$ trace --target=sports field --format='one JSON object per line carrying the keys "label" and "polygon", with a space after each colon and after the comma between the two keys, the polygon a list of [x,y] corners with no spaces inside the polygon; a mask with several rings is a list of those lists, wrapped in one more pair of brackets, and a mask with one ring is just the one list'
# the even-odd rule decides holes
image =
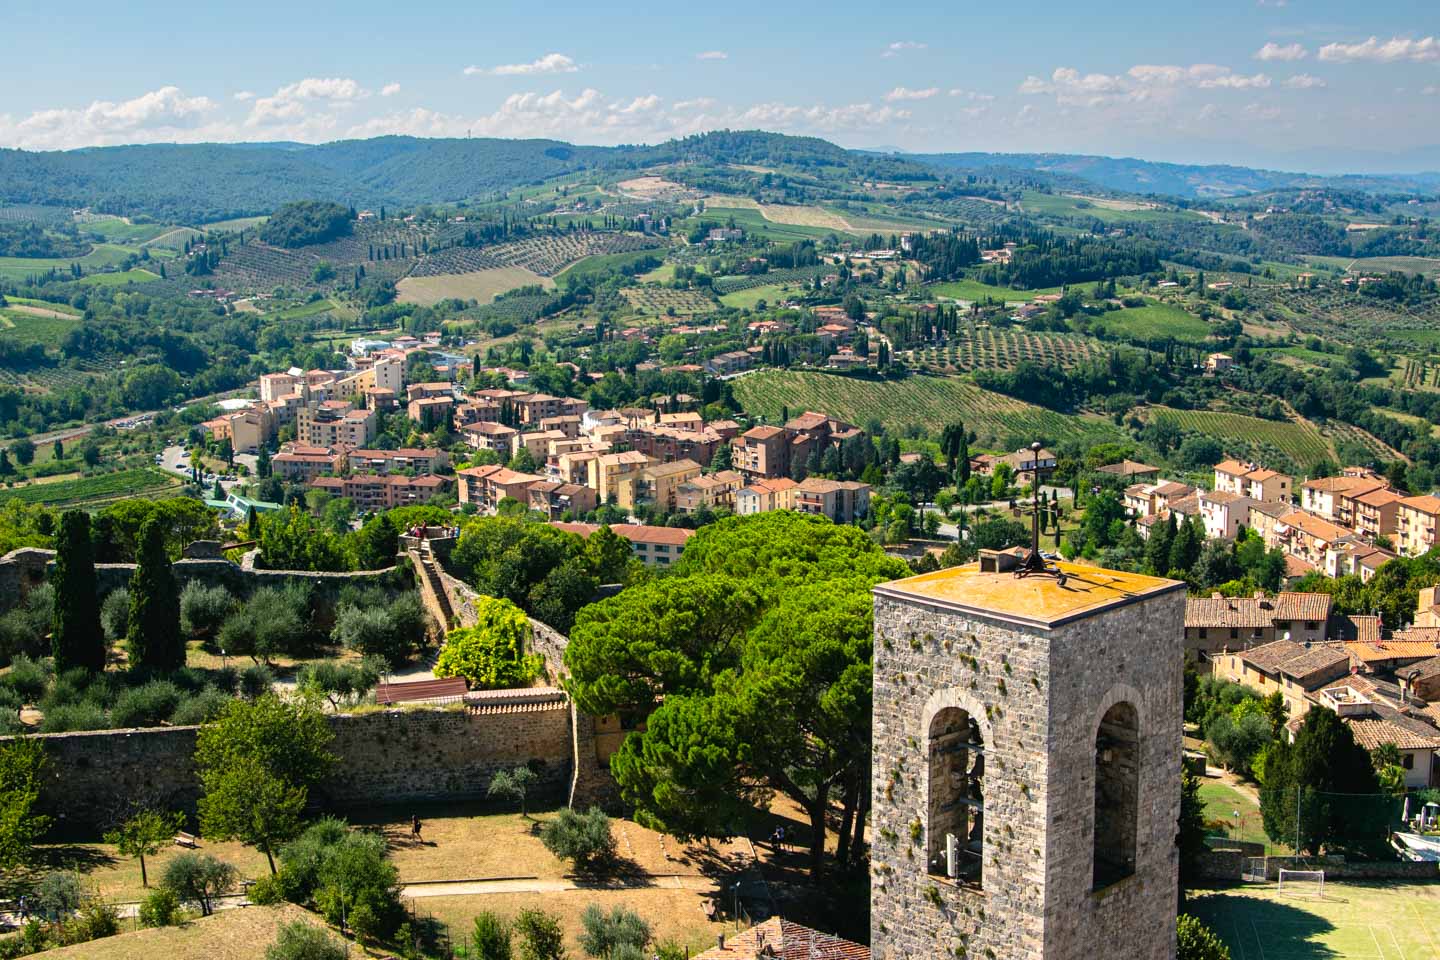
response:
{"label": "sports field", "polygon": [[1233,960],[1318,960],[1323,957],[1350,960],[1440,960],[1440,883],[1416,883],[1385,881],[1345,882],[1326,880],[1324,899],[1315,898],[1312,886],[1297,887],[1296,892],[1279,891],[1275,883],[1190,892],[1184,909],[1210,926],[1229,946]]}

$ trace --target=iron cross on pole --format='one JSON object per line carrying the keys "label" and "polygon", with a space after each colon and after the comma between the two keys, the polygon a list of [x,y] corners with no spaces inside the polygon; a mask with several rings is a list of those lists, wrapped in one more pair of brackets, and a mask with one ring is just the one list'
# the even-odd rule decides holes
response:
{"label": "iron cross on pole", "polygon": [[1065,586],[1066,574],[1055,565],[1047,562],[1041,553],[1040,542],[1040,518],[1042,498],[1041,487],[1050,470],[1042,465],[1041,452],[1043,448],[1041,443],[1037,441],[1030,445],[1034,496],[1032,498],[1032,540],[1026,560],[1016,569],[1015,577],[1046,576],[1055,578],[1060,586]]}

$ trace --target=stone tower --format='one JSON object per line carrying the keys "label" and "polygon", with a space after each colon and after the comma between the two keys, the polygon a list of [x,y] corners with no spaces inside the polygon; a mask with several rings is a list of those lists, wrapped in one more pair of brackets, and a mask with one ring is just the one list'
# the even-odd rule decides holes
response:
{"label": "stone tower", "polygon": [[1071,564],[1023,569],[1023,551],[984,552],[980,562],[875,587],[871,945],[877,960],[954,957],[994,960],[1090,960],[1106,954],[1130,960],[1173,960],[1178,877],[1177,826],[1181,783],[1183,583]]}

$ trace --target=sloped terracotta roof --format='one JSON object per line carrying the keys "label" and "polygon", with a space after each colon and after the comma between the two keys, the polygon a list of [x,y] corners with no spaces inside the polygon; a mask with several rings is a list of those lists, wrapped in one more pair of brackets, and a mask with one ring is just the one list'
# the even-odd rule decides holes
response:
{"label": "sloped terracotta roof", "polygon": [[779,918],[772,918],[728,939],[723,946],[718,946],[697,955],[693,960],[761,960],[768,957],[777,960],[870,960],[871,954],[869,947],[849,941]]}
{"label": "sloped terracotta roof", "polygon": [[1275,597],[1275,615],[1277,619],[1314,621],[1325,620],[1329,617],[1333,599],[1329,594],[1282,591]]}

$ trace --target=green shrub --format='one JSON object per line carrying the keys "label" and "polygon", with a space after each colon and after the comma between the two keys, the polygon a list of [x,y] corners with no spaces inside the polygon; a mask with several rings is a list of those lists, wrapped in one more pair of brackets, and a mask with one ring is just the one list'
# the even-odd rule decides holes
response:
{"label": "green shrub", "polygon": [[514,923],[514,928],[521,941],[520,953],[522,960],[561,960],[566,956],[563,931],[555,917],[543,911],[532,909],[524,909],[518,914]]}
{"label": "green shrub", "polygon": [[541,829],[541,841],[550,852],[559,858],[571,860],[578,870],[595,870],[601,868],[614,858],[616,845],[608,817],[599,807],[592,807],[583,814],[568,808],[562,809],[555,818],[545,823]]}
{"label": "green shrub", "polygon": [[252,904],[264,906],[277,904],[284,901],[283,892],[278,878],[274,876],[265,876],[254,882],[250,887],[247,893],[247,898]]}
{"label": "green shrub", "polygon": [[60,938],[62,943],[67,944],[84,943],[114,935],[120,932],[118,910],[112,905],[95,900],[90,900],[82,904],[78,916],[62,925]]}
{"label": "green shrub", "polygon": [[496,914],[489,911],[483,911],[474,918],[470,942],[470,955],[476,960],[511,960],[513,955],[512,932],[510,925]]}
{"label": "green shrub", "polygon": [[582,947],[593,957],[616,958],[625,947],[634,952],[642,951],[651,938],[652,932],[648,924],[636,913],[618,905],[607,914],[599,905],[592,903],[586,907],[582,914],[583,931],[579,939]]}
{"label": "green shrub", "polygon": [[234,610],[236,603],[230,592],[221,586],[207,586],[196,580],[191,580],[182,591],[180,598],[181,628],[191,639],[207,639],[215,636]]}
{"label": "green shrub", "polygon": [[254,699],[271,691],[274,681],[273,672],[263,664],[255,664],[246,668],[240,673],[237,687],[241,695],[249,699]]}
{"label": "green shrub", "polygon": [[218,639],[220,646],[232,655],[244,655],[265,662],[278,655],[302,653],[309,642],[310,594],[304,587],[288,586],[284,588],[266,587],[256,591],[246,603],[228,617],[219,628]]}
{"label": "green shrub", "polygon": [[297,920],[280,927],[276,942],[265,950],[265,960],[344,960],[347,954],[346,948],[323,928],[303,920]]}
{"label": "green shrub", "polygon": [[43,635],[36,631],[26,611],[15,609],[0,616],[0,665],[7,664],[17,657],[24,656],[42,656],[46,653]]}
{"label": "green shrub", "polygon": [[182,701],[181,691],[172,683],[164,680],[155,680],[125,692],[119,696],[111,710],[111,721],[117,727],[133,727],[156,726],[170,719]]}
{"label": "green shrub", "polygon": [[210,721],[218,717],[233,696],[215,688],[207,688],[199,693],[181,701],[169,719],[173,725],[182,726],[199,725]]}
{"label": "green shrub", "polygon": [[51,919],[64,919],[79,909],[84,901],[84,895],[78,876],[74,873],[66,871],[52,871],[44,876],[36,886],[31,898],[36,913]]}
{"label": "green shrub", "polygon": [[125,637],[128,629],[129,602],[129,590],[123,586],[108,593],[101,607],[100,617],[103,630],[108,640],[117,642]]}
{"label": "green shrub", "polygon": [[18,656],[13,660],[9,673],[0,678],[0,684],[13,691],[26,703],[36,703],[43,697],[50,680],[50,672],[45,664],[24,656]]}
{"label": "green shrub", "polygon": [[384,661],[368,657],[359,664],[347,663],[330,660],[307,664],[297,674],[297,683],[302,689],[313,690],[327,697],[335,708],[358,701],[373,689],[385,668]]}
{"label": "green shrub", "polygon": [[175,893],[168,889],[160,888],[151,891],[140,904],[138,913],[140,924],[144,927],[162,927],[174,925],[181,919],[181,904]]}
{"label": "green shrub", "polygon": [[411,614],[419,610],[417,598],[408,595],[385,606],[341,606],[331,636],[332,641],[364,655],[381,658],[393,668],[407,660],[424,634],[423,617],[417,630]]}
{"label": "green shrub", "polygon": [[1227,947],[1208,927],[1191,915],[1181,914],[1177,921],[1177,960],[1230,960],[1231,956]]}
{"label": "green shrub", "polygon": [[544,660],[539,654],[525,654],[531,633],[528,618],[515,604],[501,599],[482,597],[474,601],[479,620],[476,625],[451,631],[437,661],[434,673],[438,677],[462,676],[473,689],[495,689],[525,686],[541,674]]}
{"label": "green shrub", "polygon": [[44,711],[44,717],[39,730],[44,733],[57,733],[109,729],[110,721],[104,710],[92,703],[77,703],[63,704]]}

